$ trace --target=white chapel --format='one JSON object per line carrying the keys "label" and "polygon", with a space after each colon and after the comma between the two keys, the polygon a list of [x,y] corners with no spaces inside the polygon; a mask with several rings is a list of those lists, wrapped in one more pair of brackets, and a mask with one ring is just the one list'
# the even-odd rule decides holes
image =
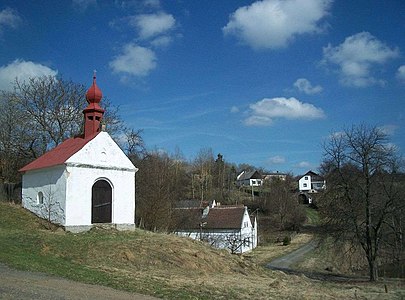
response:
{"label": "white chapel", "polygon": [[24,207],[39,216],[64,227],[66,231],[78,232],[85,231],[98,224],[108,224],[120,230],[129,230],[135,228],[135,176],[137,169],[107,132],[101,131],[100,126],[104,111],[99,104],[103,95],[96,83],[96,77],[94,76],[92,85],[86,93],[86,99],[89,105],[83,110],[84,118],[84,133],[79,136],[70,138],[32,162],[20,169],[23,174],[22,182],[22,203]]}

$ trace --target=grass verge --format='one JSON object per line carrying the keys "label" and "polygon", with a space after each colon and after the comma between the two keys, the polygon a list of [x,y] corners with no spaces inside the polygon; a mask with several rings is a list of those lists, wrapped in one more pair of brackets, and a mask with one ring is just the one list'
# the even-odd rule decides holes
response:
{"label": "grass verge", "polygon": [[74,234],[57,231],[43,230],[39,219],[18,206],[0,203],[0,262],[19,269],[44,272],[87,283],[104,285],[118,289],[146,294],[168,299],[346,299],[373,298],[396,299],[405,296],[405,291],[401,285],[390,286],[389,293],[385,294],[383,284],[337,284],[314,281],[304,277],[287,275],[281,272],[274,272],[263,268],[262,264],[285,252],[290,252],[309,237],[300,234],[293,239],[291,245],[283,247],[276,244],[259,247],[250,254],[241,256],[231,255],[227,251],[216,250],[196,241],[165,234],[160,234],[137,230],[133,232],[119,232],[111,230],[94,230],[79,234]]}

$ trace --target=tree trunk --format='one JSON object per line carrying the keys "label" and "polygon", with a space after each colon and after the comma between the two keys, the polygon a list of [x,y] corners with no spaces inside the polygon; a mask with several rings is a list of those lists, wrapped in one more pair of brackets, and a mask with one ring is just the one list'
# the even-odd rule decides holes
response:
{"label": "tree trunk", "polygon": [[368,257],[369,269],[369,277],[370,281],[374,282],[378,280],[378,267],[376,262],[375,259],[369,258]]}

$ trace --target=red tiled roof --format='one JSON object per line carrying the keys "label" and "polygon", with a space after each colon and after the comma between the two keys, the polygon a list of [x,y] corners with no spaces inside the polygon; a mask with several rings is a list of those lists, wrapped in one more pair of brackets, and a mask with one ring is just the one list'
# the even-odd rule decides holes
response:
{"label": "red tiled roof", "polygon": [[98,133],[85,139],[81,136],[68,139],[53,149],[47,152],[35,160],[25,166],[18,171],[23,172],[34,170],[50,167],[63,164],[74,154],[84,147],[87,143],[95,137]]}
{"label": "red tiled roof", "polygon": [[201,223],[204,229],[241,229],[243,217],[244,216],[245,208],[242,204],[241,206],[225,206],[210,208],[207,216],[203,218],[203,208],[188,208],[190,209],[179,208],[175,209],[173,213],[174,228],[178,230],[193,230],[201,229]]}
{"label": "red tiled roof", "polygon": [[242,222],[245,210],[244,206],[232,207],[219,207],[211,208],[206,218],[206,224],[203,228],[210,229],[240,229],[242,225]]}

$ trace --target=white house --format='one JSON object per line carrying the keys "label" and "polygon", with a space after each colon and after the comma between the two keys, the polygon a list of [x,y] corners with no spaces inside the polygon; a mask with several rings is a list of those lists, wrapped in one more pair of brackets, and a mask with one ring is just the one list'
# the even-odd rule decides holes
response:
{"label": "white house", "polygon": [[270,182],[274,180],[278,180],[285,181],[287,177],[287,174],[285,173],[281,173],[277,171],[277,172],[272,173],[268,173],[264,175],[263,176],[263,181],[267,181]]}
{"label": "white house", "polygon": [[258,171],[243,171],[237,176],[237,180],[236,182],[237,186],[259,186],[263,185],[263,181],[262,176]]}
{"label": "white house", "polygon": [[246,206],[241,205],[237,206],[215,206],[215,203],[205,208],[183,208],[174,210],[174,215],[175,223],[173,231],[178,235],[187,237],[198,240],[204,241],[216,248],[222,249],[226,249],[232,253],[243,253],[251,250],[257,247],[257,222],[256,218],[251,219]]}
{"label": "white house", "polygon": [[121,230],[131,229],[135,228],[135,175],[137,169],[114,141],[108,133],[100,130],[100,124],[104,111],[99,105],[102,95],[94,76],[93,84],[86,94],[88,105],[83,111],[85,120],[84,134],[67,140],[19,170],[23,172],[22,195],[22,203],[24,207],[41,217],[63,226],[69,231],[78,232],[87,230],[96,224],[107,224]]}
{"label": "white house", "polygon": [[312,171],[308,171],[307,173],[302,176],[299,180],[299,191],[302,192],[313,192],[313,193],[317,192],[326,188],[326,180],[321,176]]}

